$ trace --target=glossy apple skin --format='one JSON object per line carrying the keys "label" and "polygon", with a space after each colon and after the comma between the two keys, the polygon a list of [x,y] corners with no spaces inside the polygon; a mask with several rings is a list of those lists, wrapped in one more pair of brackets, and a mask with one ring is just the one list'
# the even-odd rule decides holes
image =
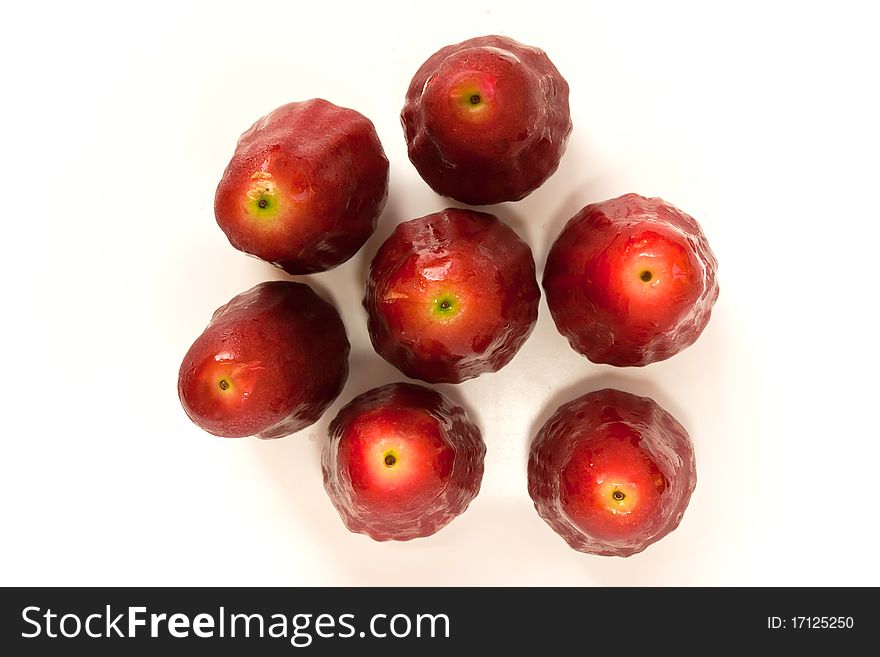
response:
{"label": "glossy apple skin", "polygon": [[327,492],[349,531],[366,534],[377,541],[395,540],[402,541],[432,535],[464,511],[479,491],[484,467],[485,446],[478,428],[468,418],[464,410],[436,391],[414,384],[392,383],[361,394],[344,407],[330,425],[330,437],[322,453],[323,480]]}
{"label": "glossy apple skin", "polygon": [[[646,198],[633,193],[586,206],[567,223],[549,251],[542,282],[550,311],[559,332],[567,338],[572,348],[594,362],[620,366],[642,366],[667,359],[694,343],[707,325],[720,289],[716,280],[717,261],[698,223],[693,218],[659,198]],[[648,281],[639,278],[646,270],[652,273]]]}
{"label": "glossy apple skin", "polygon": [[180,401],[191,420],[207,432],[224,437],[256,436],[265,439],[280,438],[313,424],[339,394],[347,378],[349,346],[344,326],[335,308],[303,283],[277,281],[260,284],[234,298],[215,312],[208,326],[190,348],[183,360],[179,372],[178,389]]}
{"label": "glossy apple skin", "polygon": [[357,111],[336,106],[322,98],[285,104],[259,120],[241,136],[216,191],[214,208],[217,222],[235,248],[274,264],[291,274],[304,274],[328,270],[347,260],[357,252],[374,231],[387,197],[389,164],[372,123]]}
{"label": "glossy apple skin", "polygon": [[[408,376],[430,382],[456,383],[502,368],[511,360],[531,333],[536,322],[540,295],[531,251],[512,229],[490,214],[468,210],[449,208],[443,211],[401,223],[380,248],[371,264],[364,304],[368,314],[368,330],[376,352]],[[456,303],[452,314],[440,316],[436,311],[436,301],[445,294]]]}
{"label": "glossy apple skin", "polygon": [[[639,552],[668,534],[679,525],[696,484],[696,471],[693,447],[687,432],[674,418],[651,399],[611,389],[605,389],[584,395],[561,406],[541,429],[532,443],[528,467],[528,489],[539,515],[575,550],[598,555],[626,557]],[[609,497],[616,493],[626,492],[620,503]]]}
{"label": "glossy apple skin", "polygon": [[[483,36],[445,47],[434,54],[418,69],[409,86],[401,116],[410,159],[422,177],[437,193],[471,205],[481,205],[520,200],[544,183],[557,169],[571,131],[568,84],[543,51],[503,36]],[[468,105],[468,99],[474,94],[481,99],[477,106]]]}

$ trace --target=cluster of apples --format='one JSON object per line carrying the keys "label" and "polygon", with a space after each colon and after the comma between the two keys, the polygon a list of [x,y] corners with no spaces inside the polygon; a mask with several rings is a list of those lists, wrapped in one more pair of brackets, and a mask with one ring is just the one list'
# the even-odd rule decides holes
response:
{"label": "cluster of apples", "polygon": [[[511,228],[489,213],[451,208],[400,224],[372,259],[364,300],[370,338],[377,353],[409,377],[431,383],[457,383],[502,368],[513,359],[536,325],[540,295],[532,251]],[[563,229],[548,254],[543,283],[553,320],[574,349],[594,362],[620,366],[642,366],[671,357],[695,341],[707,323],[718,293],[715,259],[696,220],[662,200],[630,194],[584,207]],[[351,258],[374,231],[388,194],[388,162],[372,123],[358,112],[318,99],[284,105],[262,118],[242,135],[214,197],[216,220],[234,246],[296,275],[325,271]],[[543,51],[501,36],[485,36],[443,48],[429,58],[411,80],[401,118],[411,160],[424,180],[439,194],[473,206],[520,200],[540,186],[557,168],[571,130],[568,84]],[[540,515],[575,549],[596,554],[628,556],[665,536],[679,524],[696,482],[693,448],[685,429],[653,400],[614,390],[599,390],[563,404],[533,439],[528,467],[528,490]],[[177,387],[184,410],[197,425],[217,436],[279,438],[314,423],[341,392],[348,373],[349,341],[338,311],[303,282],[277,281],[260,284],[222,306],[182,360]],[[421,385],[397,382],[364,392],[348,403],[331,423],[321,459],[325,488],[348,528],[380,540],[404,540],[431,535],[464,511],[480,489],[486,449],[480,431],[463,409],[438,392]]]}

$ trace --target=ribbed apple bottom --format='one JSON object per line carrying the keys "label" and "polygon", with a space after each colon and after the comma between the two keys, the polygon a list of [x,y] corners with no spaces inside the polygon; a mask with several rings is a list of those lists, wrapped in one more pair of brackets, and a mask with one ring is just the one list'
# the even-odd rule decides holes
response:
{"label": "ribbed apple bottom", "polygon": [[[540,516],[575,550],[596,555],[626,557],[640,552],[678,527],[696,484],[696,469],[693,447],[687,432],[678,421],[651,399],[612,389],[605,389],[586,394],[562,405],[540,430],[532,443],[528,468],[529,493]],[[627,432],[641,455],[650,460],[665,480],[655,508],[648,517],[629,532],[614,537],[593,535],[577,524],[563,506],[562,474],[577,451],[590,447],[590,442],[607,433],[611,427]]]}
{"label": "ribbed apple bottom", "polygon": [[[557,170],[572,130],[568,83],[543,50],[523,44],[504,36],[487,35],[443,47],[424,62],[410,82],[401,115],[410,160],[426,183],[439,194],[470,205],[489,205],[522,199],[539,187]],[[482,109],[479,114],[461,114],[459,105],[447,101],[463,91],[456,86],[469,80],[480,80],[481,87],[491,86],[493,92],[480,97]]]}
{"label": "ribbed apple bottom", "polygon": [[[693,344],[708,324],[719,290],[716,274],[718,263],[700,226],[694,218],[659,198],[647,198],[630,192],[614,199],[587,205],[571,218],[555,240],[548,255],[543,277],[548,307],[558,331],[566,338],[573,349],[595,363],[624,367],[640,367],[670,358]],[[652,279],[650,286],[660,283],[664,286],[645,296],[636,292],[641,284],[636,263],[651,260],[666,261],[670,275]],[[626,252],[630,245],[637,256],[646,256],[641,261]]]}
{"label": "ribbed apple bottom", "polygon": [[178,377],[178,392],[181,404],[192,421],[207,432],[224,437],[255,436],[266,439],[280,438],[315,423],[340,393],[348,376],[349,343],[343,323],[336,308],[303,283],[288,281],[268,281],[240,294],[215,311],[210,323],[189,349],[181,364]]}
{"label": "ribbed apple bottom", "polygon": [[271,263],[294,275],[310,274],[331,269],[350,259],[372,235],[387,200],[389,163],[372,122],[357,111],[317,98],[283,105],[256,121],[241,137],[217,187],[214,202],[215,219],[232,246],[248,254]]}
{"label": "ribbed apple bottom", "polygon": [[[359,395],[341,410],[330,426],[330,436],[321,456],[325,489],[347,528],[353,532],[365,534],[378,541],[396,540],[403,541],[433,535],[465,510],[480,490],[486,449],[478,427],[469,420],[464,410],[436,391],[413,384],[395,383],[376,388]],[[416,481],[412,498],[401,497],[397,502],[380,501],[381,495],[365,490],[363,483],[353,484],[349,463],[343,458],[348,449],[341,442],[357,440],[361,430],[358,423],[375,414],[393,414],[401,409],[408,413],[413,411],[422,412],[433,438],[439,437],[445,453],[448,447],[452,452],[451,467],[444,471],[441,484],[419,492]]]}
{"label": "ribbed apple bottom", "polygon": [[[485,373],[498,371],[512,360],[532,332],[537,320],[540,294],[531,250],[510,227],[491,214],[456,208],[448,209],[401,223],[379,249],[371,264],[364,303],[368,316],[368,333],[377,353],[407,376],[433,383],[459,383]],[[438,294],[451,294],[456,300],[456,311],[453,319],[446,321],[430,311]]]}

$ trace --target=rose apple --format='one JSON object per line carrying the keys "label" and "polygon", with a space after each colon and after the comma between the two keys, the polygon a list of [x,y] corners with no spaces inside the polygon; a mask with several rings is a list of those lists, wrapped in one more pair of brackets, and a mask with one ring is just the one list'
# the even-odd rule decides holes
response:
{"label": "rose apple", "polygon": [[180,401],[191,420],[206,431],[224,437],[256,436],[262,438],[279,438],[314,423],[341,391],[347,377],[349,345],[343,324],[335,308],[302,283],[276,281],[263,283],[237,296],[216,311],[209,325],[188,351],[180,367],[178,385]]}
{"label": "rose apple", "polygon": [[675,529],[679,525],[696,483],[696,471],[692,444],[685,430],[675,419],[652,400],[616,390],[607,389],[587,394],[561,406],[544,425],[532,443],[528,467],[529,493],[540,516],[576,550],[599,555],[628,556],[640,552]]}
{"label": "rose apple", "polygon": [[234,247],[278,266],[291,274],[303,274],[327,270],[340,264],[356,253],[373,232],[387,197],[388,162],[372,123],[357,111],[340,107],[320,98],[283,105],[261,119],[243,134],[217,188],[215,199],[216,220]]}
{"label": "rose apple", "polygon": [[424,180],[439,194],[473,205],[482,205],[522,199],[538,187],[557,169],[571,131],[568,84],[543,51],[502,36],[483,36],[445,47],[434,54],[421,66],[411,81],[401,116],[410,159]]}
{"label": "rose apple", "polygon": [[567,223],[549,252],[543,278],[549,309],[559,332],[568,339],[573,348],[594,362],[622,366],[642,366],[669,358],[695,342],[707,324],[719,291],[716,279],[717,262],[697,221],[661,199],[627,194],[618,198],[586,206]]}
{"label": "rose apple", "polygon": [[373,345],[380,355],[408,376],[431,382],[457,383],[501,368],[509,362],[530,334],[536,321],[540,295],[531,250],[512,230],[491,214],[451,208],[400,224],[378,251],[371,265],[364,305],[368,313],[368,328]]}
{"label": "rose apple", "polygon": [[366,534],[376,540],[407,540],[433,534],[463,512],[478,493],[482,477],[485,448],[479,429],[469,420],[465,412],[439,393],[418,385],[394,383],[361,394],[344,407],[330,424],[330,438],[323,451],[322,464],[325,488],[349,530]]}

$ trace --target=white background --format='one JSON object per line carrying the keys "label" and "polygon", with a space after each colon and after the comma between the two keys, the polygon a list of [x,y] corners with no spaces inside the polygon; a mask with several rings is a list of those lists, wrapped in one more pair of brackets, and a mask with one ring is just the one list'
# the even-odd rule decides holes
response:
{"label": "white background", "polygon": [[[5,3],[0,13],[2,152],[0,171],[3,282],[0,459],[0,584],[499,585],[878,584],[878,363],[880,248],[877,22],[860,3],[736,3],[724,11],[709,3],[446,2],[440,3],[324,2],[152,3],[136,9],[89,3]],[[706,331],[695,345],[667,362],[633,370],[594,365],[573,352],[555,330],[543,300],[537,329],[511,364],[496,374],[441,389],[471,410],[489,446],[482,490],[466,513],[430,539],[384,544],[347,532],[322,489],[319,456],[329,418],[360,391],[403,377],[371,351],[360,301],[368,261],[396,223],[444,208],[408,162],[398,118],[408,80],[425,58],[444,45],[489,32],[543,47],[570,83],[574,131],[557,174],[526,200],[493,209],[531,244],[540,274],[550,243],[566,220],[583,205],[632,191],[661,196],[699,219],[719,260],[721,295]],[[262,280],[285,278],[283,272],[232,249],[213,220],[212,194],[240,133],[259,117],[282,103],[317,96],[357,109],[373,120],[391,162],[390,199],[376,234],[353,259],[336,270],[306,278],[340,308],[352,344],[351,375],[342,395],[320,422],[298,434],[273,442],[211,438],[188,421],[176,397],[178,363],[217,306]],[[525,488],[529,439],[561,402],[605,385],[652,396],[689,429],[697,452],[699,484],[679,529],[641,554],[624,560],[575,553],[537,517]]]}

